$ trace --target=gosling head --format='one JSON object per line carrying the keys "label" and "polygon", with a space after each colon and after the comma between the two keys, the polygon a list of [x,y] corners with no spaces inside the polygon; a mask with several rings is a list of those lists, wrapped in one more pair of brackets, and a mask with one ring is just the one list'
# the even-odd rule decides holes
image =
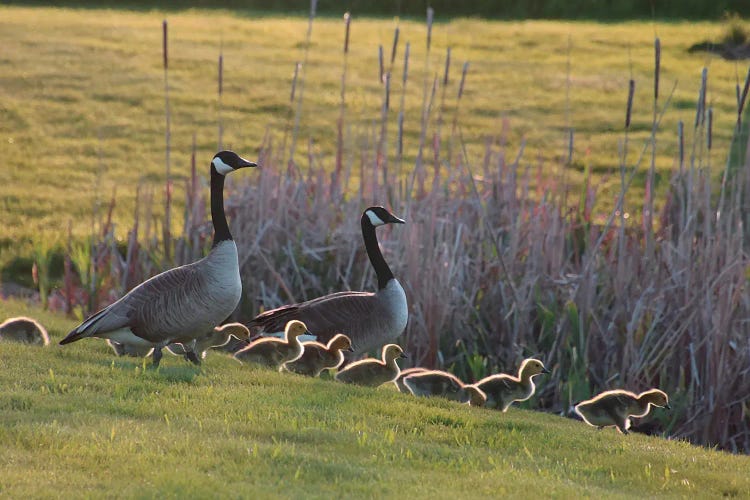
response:
{"label": "gosling head", "polygon": [[374,206],[366,209],[363,214],[362,221],[363,224],[368,224],[375,227],[391,223],[397,223],[402,224],[406,221],[395,216],[383,207],[381,206]]}
{"label": "gosling head", "polygon": [[353,352],[351,340],[347,335],[343,334],[337,334],[328,342],[327,349],[330,351],[335,349],[337,350]]}
{"label": "gosling head", "polygon": [[249,342],[250,337],[250,333],[247,327],[240,323],[230,323],[216,328],[227,336],[231,335],[241,340],[247,341]]}
{"label": "gosling head", "polygon": [[225,150],[216,154],[212,160],[212,172],[214,171],[223,176],[227,175],[229,173],[241,168],[252,167],[257,167],[256,163],[244,159],[232,151]]}
{"label": "gosling head", "polygon": [[298,320],[291,320],[286,324],[285,331],[285,335],[287,340],[295,339],[301,335],[311,335],[304,323]]}
{"label": "gosling head", "polygon": [[659,407],[663,407],[667,409],[671,409],[669,403],[667,394],[662,391],[658,389],[652,389],[639,394],[638,399],[642,401]]}
{"label": "gosling head", "polygon": [[529,378],[542,373],[546,374],[551,373],[544,365],[540,360],[534,358],[530,358],[523,361],[520,370],[520,378],[524,379]]}
{"label": "gosling head", "polygon": [[387,363],[399,358],[405,358],[407,357],[404,353],[401,347],[396,344],[388,344],[383,347],[383,361]]}

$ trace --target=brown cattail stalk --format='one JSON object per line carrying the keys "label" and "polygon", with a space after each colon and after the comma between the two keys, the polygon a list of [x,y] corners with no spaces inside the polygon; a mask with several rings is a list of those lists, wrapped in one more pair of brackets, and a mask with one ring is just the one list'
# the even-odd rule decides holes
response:
{"label": "brown cattail stalk", "polygon": [[750,86],[750,67],[748,70],[741,95],[739,96],[738,109],[738,119],[737,121],[738,131],[741,127],[741,118]]}
{"label": "brown cattail stalk", "polygon": [[384,61],[383,46],[379,44],[378,49],[379,72],[379,81],[380,83],[384,83]]}
{"label": "brown cattail stalk", "polygon": [[694,127],[696,128],[704,123],[705,117],[705,111],[707,79],[707,69],[705,66],[702,71],[701,78],[701,84],[700,88],[698,101],[697,105],[695,122]]}
{"label": "brown cattail stalk", "polygon": [[679,168],[681,174],[684,168],[684,123],[681,119],[678,123],[678,139],[679,161]]}
{"label": "brown cattail stalk", "polygon": [[658,100],[659,92],[660,69],[661,51],[660,39],[657,36],[655,39],[655,67],[654,90],[654,101]]}
{"label": "brown cattail stalk", "polygon": [[394,31],[394,37],[392,46],[390,62],[390,66],[392,67],[395,61],[399,39],[400,31],[399,27],[397,26]]}
{"label": "brown cattail stalk", "polygon": [[633,100],[635,88],[635,81],[632,79],[630,79],[629,82],[627,105],[625,125],[625,129],[630,129]]}
{"label": "brown cattail stalk", "polygon": [[448,85],[449,79],[449,73],[451,58],[451,47],[448,47],[446,53],[445,67],[444,71],[443,84],[444,87]]}
{"label": "brown cattail stalk", "polygon": [[164,252],[164,256],[165,262],[169,262],[171,258],[171,180],[170,163],[171,137],[169,95],[168,72],[168,25],[166,19],[163,22],[163,57],[164,79],[165,101],[165,115],[166,121],[165,140],[166,144],[165,151],[165,168],[166,172],[165,185],[165,214],[163,230]]}
{"label": "brown cattail stalk", "polygon": [[708,110],[707,127],[707,149],[710,151],[712,147],[712,136],[713,114],[713,107],[709,106]]}
{"label": "brown cattail stalk", "polygon": [[223,150],[223,131],[222,108],[223,84],[223,43],[220,49],[220,53],[218,61],[218,96],[217,100],[218,108],[218,150]]}

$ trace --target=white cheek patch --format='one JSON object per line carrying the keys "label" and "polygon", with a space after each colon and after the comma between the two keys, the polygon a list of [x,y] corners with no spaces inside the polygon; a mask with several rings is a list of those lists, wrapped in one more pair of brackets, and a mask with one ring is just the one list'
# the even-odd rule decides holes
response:
{"label": "white cheek patch", "polygon": [[383,225],[386,223],[381,219],[371,210],[368,210],[365,212],[373,226],[378,226]]}
{"label": "white cheek patch", "polygon": [[221,175],[226,175],[234,170],[233,168],[222,161],[220,157],[216,156],[212,162],[218,173],[223,174]]}

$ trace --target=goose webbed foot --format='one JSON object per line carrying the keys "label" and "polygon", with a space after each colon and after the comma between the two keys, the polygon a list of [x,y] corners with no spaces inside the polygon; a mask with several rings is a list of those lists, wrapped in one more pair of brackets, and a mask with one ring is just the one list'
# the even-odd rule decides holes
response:
{"label": "goose webbed foot", "polygon": [[194,351],[188,350],[185,354],[185,358],[189,361],[196,365],[200,365],[201,364],[201,360],[200,359]]}

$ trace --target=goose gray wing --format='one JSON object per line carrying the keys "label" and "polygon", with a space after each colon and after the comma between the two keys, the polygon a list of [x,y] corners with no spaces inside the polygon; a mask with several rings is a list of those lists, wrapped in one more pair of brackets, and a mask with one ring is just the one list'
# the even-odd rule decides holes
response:
{"label": "goose gray wing", "polygon": [[317,337],[317,341],[326,344],[336,333],[345,333],[351,338],[355,348],[371,329],[377,329],[380,323],[381,305],[374,293],[364,292],[339,292],[301,303],[283,306],[263,313],[257,316],[246,325],[250,327],[259,327],[261,331],[271,333],[283,331],[287,321],[298,320],[304,322],[310,332]]}

